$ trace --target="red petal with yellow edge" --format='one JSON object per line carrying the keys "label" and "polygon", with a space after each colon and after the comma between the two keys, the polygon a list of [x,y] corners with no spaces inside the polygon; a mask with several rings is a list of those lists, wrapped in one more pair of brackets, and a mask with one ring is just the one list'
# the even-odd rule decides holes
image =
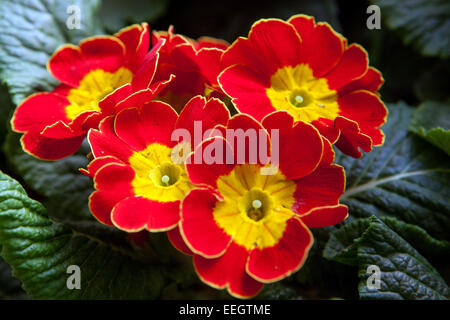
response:
{"label": "red petal with yellow edge", "polygon": [[115,226],[120,229],[129,232],[136,232],[145,229],[153,232],[160,231],[166,231],[176,226],[179,220],[179,201],[169,202],[160,202],[137,196],[133,196],[122,200],[116,205],[114,207],[112,211],[111,219]]}
{"label": "red petal with yellow edge", "polygon": [[48,63],[48,68],[52,75],[63,83],[73,87],[78,87],[79,83],[90,70],[101,69],[109,72],[113,72],[123,65],[125,49],[121,41],[113,37],[104,36],[89,38],[81,42],[79,47],[68,45],[58,49],[50,59]]}
{"label": "red petal with yellow edge", "polygon": [[373,92],[379,90],[382,85],[384,80],[380,72],[376,69],[372,67],[369,67],[366,73],[362,77],[351,82],[347,84],[338,90],[339,95],[342,96],[353,91],[361,90],[365,90]]}
{"label": "red petal with yellow edge", "polygon": [[213,216],[213,210],[218,200],[216,196],[209,190],[203,189],[194,189],[188,193],[182,203],[181,209],[180,230],[185,242],[192,251],[205,257],[210,258],[221,256],[227,249],[231,241],[231,237],[222,230],[216,223]]}
{"label": "red petal with yellow edge", "polygon": [[104,166],[108,164],[114,163],[123,164],[123,162],[116,158],[111,156],[104,156],[106,157],[102,157],[96,158],[88,164],[87,169],[80,168],[79,171],[87,176],[93,178],[97,172],[98,171]]}
{"label": "red petal with yellow edge", "polygon": [[94,180],[95,186],[97,190],[93,192],[89,198],[89,206],[92,213],[101,223],[112,226],[111,215],[112,209],[118,202],[132,194],[132,189],[131,182],[135,175],[134,171],[130,167],[117,163],[112,163],[103,166],[95,173]]}
{"label": "red petal with yellow edge", "polygon": [[248,257],[248,253],[246,249],[232,242],[226,252],[220,257],[216,259],[206,259],[198,255],[194,255],[194,266],[201,280],[211,286],[218,289],[226,288],[231,295],[238,298],[250,298],[258,294],[261,289],[263,284],[255,280],[248,275],[245,268]]}
{"label": "red petal with yellow edge", "polygon": [[127,109],[123,110],[116,116],[114,126],[116,134],[125,142],[135,150],[139,151],[145,149],[149,144],[157,143],[172,147],[176,143],[170,139],[177,119],[177,114],[170,106],[161,102],[153,101],[143,105],[141,109],[135,108]]}
{"label": "red petal with yellow edge", "polygon": [[[223,137],[214,136],[205,140],[196,148],[194,152],[189,155],[186,160],[186,170],[190,179],[193,184],[209,186],[215,188],[217,187],[216,182],[219,176],[226,175],[231,172],[235,165],[235,156],[231,147]],[[205,159],[204,152],[208,148],[212,148],[216,146],[222,151],[222,154],[214,159]],[[227,153],[231,162],[233,164],[227,164]]]}
{"label": "red petal with yellow edge", "polygon": [[159,59],[159,52],[165,41],[164,39],[156,43],[154,47],[147,53],[142,62],[140,66],[136,72],[132,80],[132,86],[134,91],[136,91],[148,88],[154,78]]}
{"label": "red petal with yellow edge", "polygon": [[[175,126],[178,129],[184,129],[188,130],[191,136],[191,140],[196,134],[194,129],[195,121],[201,123],[202,132],[199,133],[203,136],[203,135],[206,130],[213,128],[218,125],[227,125],[230,115],[230,114],[224,103],[219,100],[214,98],[207,100],[201,96],[196,96],[189,101],[185,106],[179,116]],[[197,146],[191,141],[192,150]]]}
{"label": "red petal with yellow edge", "polygon": [[194,46],[196,50],[200,50],[204,48],[206,48],[211,49],[209,48],[224,50],[228,48],[229,44],[229,43],[224,40],[210,37],[201,37],[194,42]]}
{"label": "red petal with yellow edge", "polygon": [[116,107],[121,101],[130,96],[133,92],[133,90],[131,84],[127,84],[115,90],[102,99],[98,104],[101,111],[104,116],[107,116],[115,114],[117,112]]}
{"label": "red petal with yellow edge", "polygon": [[345,85],[350,82],[363,76],[367,72],[368,66],[368,56],[366,51],[360,46],[356,44],[353,44],[346,48],[339,62],[335,68],[325,76],[327,80],[329,88],[333,90],[337,90]]}
{"label": "red petal with yellow edge", "polygon": [[111,117],[106,118],[100,123],[99,130],[90,130],[88,134],[88,141],[91,147],[91,150],[95,158],[96,157],[113,156],[119,159],[125,163],[127,163],[129,158],[133,153],[133,150],[122,140],[116,136],[113,125],[114,123],[114,119],[115,118]]}
{"label": "red petal with yellow edge", "polygon": [[338,102],[340,110],[341,110],[340,115],[349,119],[355,121],[359,124],[360,128],[365,127],[378,127],[385,123],[387,114],[387,109],[383,103],[375,93],[363,90],[356,91],[343,96],[339,97]]}
{"label": "red petal with yellow edge", "polygon": [[246,268],[247,271],[252,277],[261,282],[267,283],[280,280],[299,270],[303,265],[308,255],[309,250],[313,243],[313,236],[306,226],[296,218],[288,220],[282,237],[277,244],[271,247],[261,249],[257,248],[251,250]]}
{"label": "red petal with yellow edge", "polygon": [[230,96],[237,109],[241,112],[250,114],[259,121],[268,114],[276,110],[272,105],[266,93],[266,88],[270,87],[270,82],[267,81],[263,82],[260,75],[246,67],[237,65],[230,67],[221,73],[218,78],[218,81],[223,91]]}
{"label": "red petal with yellow edge", "polygon": [[103,36],[101,37],[97,37],[89,38],[80,42],[79,46],[81,51],[82,56],[86,63],[88,63],[91,70],[100,69],[110,72],[114,72],[125,63],[125,47],[121,41],[113,37]]}
{"label": "red petal with yellow edge", "polygon": [[178,250],[187,255],[193,256],[191,255],[195,254],[189,248],[186,244],[180,233],[180,231],[178,227],[177,227],[166,232],[169,240],[174,247]]}
{"label": "red petal with yellow edge", "polygon": [[123,29],[114,35],[125,45],[125,59],[130,70],[136,70],[144,58],[149,48],[149,29],[147,23],[142,23],[142,25],[133,25]]}
{"label": "red petal with yellow edge", "polygon": [[[301,51],[301,41],[299,35],[290,24],[280,20],[272,19],[262,19],[253,24],[247,39],[240,38],[227,49],[223,56],[224,67],[236,64],[243,64],[249,66],[255,71],[264,70],[265,74],[271,75],[276,72],[279,68],[286,66],[295,66],[299,63]],[[249,42],[243,45],[238,42]],[[253,51],[251,55],[248,55],[249,51]]]}
{"label": "red petal with yellow edge", "polygon": [[337,205],[340,198],[344,192],[345,188],[345,176],[344,169],[340,166],[334,164],[329,166],[320,166],[311,174],[300,179],[295,180],[297,187],[294,195],[295,201],[292,207],[293,211],[299,214],[305,213],[317,207]]}
{"label": "red petal with yellow edge", "polygon": [[64,139],[57,139],[47,138],[41,135],[39,130],[32,129],[24,134],[21,139],[21,143],[24,150],[25,151],[42,160],[60,160],[75,153],[80,147],[86,135],[82,135]]}
{"label": "red petal with yellow edge", "polygon": [[335,225],[345,220],[348,215],[348,207],[344,205],[338,205],[336,206],[324,207],[320,207],[312,210],[307,213],[300,216],[301,221],[309,228],[318,228],[330,226]]}
{"label": "red petal with yellow edge", "polygon": [[357,122],[348,119],[340,116],[335,119],[335,127],[341,130],[340,139],[335,144],[342,152],[355,158],[358,158],[362,156],[361,151],[357,148],[361,148],[365,152],[370,152],[372,149],[372,141],[370,137],[366,135],[361,132]]}
{"label": "red petal with yellow edge", "polygon": [[317,78],[321,77],[327,73],[338,64],[344,50],[345,41],[340,35],[333,31],[331,27],[326,23],[314,23],[314,18],[302,15],[298,15],[291,18],[288,22],[293,26],[300,36],[301,40],[301,49],[300,47],[301,57],[297,63],[307,63],[313,71],[313,75]]}
{"label": "red petal with yellow edge", "polygon": [[199,68],[196,62],[196,52],[192,44],[188,43],[184,43],[177,46],[172,49],[171,53],[172,61],[179,70],[184,71],[194,71],[198,72]]}
{"label": "red petal with yellow edge", "polygon": [[319,166],[329,166],[333,163],[335,158],[335,154],[331,144],[325,137],[322,137],[323,143],[323,153]]}
{"label": "red petal with yellow edge", "polygon": [[338,140],[340,133],[339,129],[335,128],[334,125],[334,121],[330,119],[321,118],[311,123],[319,130],[320,134],[330,141],[333,144]]}
{"label": "red petal with yellow edge", "polygon": [[59,95],[52,93],[37,93],[32,95],[22,102],[17,108],[11,121],[13,130],[17,132],[25,132],[32,129],[38,130],[61,120],[65,122],[70,122],[66,115],[65,108],[69,103],[67,99]]}
{"label": "red petal with yellow edge", "polygon": [[278,147],[272,138],[272,148],[278,148],[279,154],[279,167],[282,173],[289,179],[296,179],[310,174],[318,165],[322,157],[323,149],[323,142],[318,130],[311,125],[301,121],[294,123],[294,118],[287,112],[283,111],[279,111],[271,114],[264,118],[262,123],[272,136],[272,130],[278,130],[279,140]]}
{"label": "red petal with yellow edge", "polygon": [[240,164],[247,163],[263,165],[269,163],[269,158],[264,156],[265,155],[270,156],[271,147],[269,134],[265,128],[260,123],[250,116],[246,114],[237,114],[230,119],[227,127],[226,136],[227,141],[231,146],[234,151],[234,164]]}
{"label": "red petal with yellow edge", "polygon": [[220,61],[223,51],[218,49],[208,48],[204,48],[198,52],[197,57],[197,62],[201,71],[202,75],[205,77],[209,84],[214,86],[218,86],[217,78],[223,69],[222,69]]}

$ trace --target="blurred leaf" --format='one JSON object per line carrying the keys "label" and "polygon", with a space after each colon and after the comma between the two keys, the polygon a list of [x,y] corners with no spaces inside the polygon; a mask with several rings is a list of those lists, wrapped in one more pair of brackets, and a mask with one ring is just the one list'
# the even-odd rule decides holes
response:
{"label": "blurred leaf", "polygon": [[67,158],[54,162],[40,160],[24,152],[22,149],[19,141],[20,135],[12,132],[10,132],[7,137],[4,147],[5,154],[12,166],[14,171],[21,176],[26,185],[44,197],[43,201],[51,216],[60,220],[77,220],[89,218],[91,217],[88,206],[88,197],[93,190],[91,179],[79,172],[78,169],[87,166],[88,160],[85,155],[89,152],[89,146],[85,143],[76,154]]}
{"label": "blurred leaf", "polygon": [[125,1],[117,0],[103,0],[101,4],[100,14],[100,18],[104,26],[109,32],[114,33],[120,29],[130,24],[153,21],[166,12],[169,1],[167,0],[129,0]]}
{"label": "blurred leaf", "polygon": [[422,103],[417,110],[415,110],[409,126],[410,130],[422,137],[443,150],[450,156],[450,100],[445,103],[429,101]]}
{"label": "blurred leaf", "polygon": [[430,56],[439,56],[443,58],[450,57],[450,20],[450,3],[446,0],[407,0],[403,1],[391,0],[370,0],[373,4],[378,5],[381,9],[381,17],[385,20],[388,27],[399,32],[403,40],[407,44],[411,44],[420,51],[423,55]]}
{"label": "blurred leaf", "polygon": [[336,163],[345,166],[347,181],[347,188],[341,200],[349,206],[349,212],[352,217],[367,217],[372,215],[396,217],[400,221],[419,226],[424,229],[432,236],[439,239],[450,239],[450,187],[448,183],[450,176],[450,164],[446,154],[408,131],[408,126],[413,110],[403,103],[389,105],[389,114],[387,123],[382,128],[386,137],[384,146],[375,148],[372,152],[365,154],[359,159],[354,159],[337,152]]}
{"label": "blurred leaf", "polygon": [[[95,15],[99,5],[99,0],[68,0],[64,1],[50,0],[2,0],[0,4],[0,78],[7,83],[13,102],[18,104],[29,95],[38,91],[50,91],[58,82],[46,71],[46,64],[49,58],[58,47],[66,43],[75,43],[88,36],[101,32],[97,25],[98,21]],[[69,30],[66,25],[66,21],[69,17],[67,11],[68,5],[77,5],[80,9],[80,20],[81,28]]]}
{"label": "blurred leaf", "polygon": [[13,107],[6,85],[0,85],[0,144],[3,143],[5,136],[7,132],[8,124],[7,126],[10,116],[11,111],[12,113]]}
{"label": "blurred leaf", "polygon": [[[22,187],[16,181],[0,172],[0,243],[2,247],[1,255],[13,268],[13,275],[22,280],[24,288],[32,298],[43,299],[107,299],[153,299],[159,296],[165,284],[163,276],[165,272],[170,273],[170,266],[151,265],[138,261],[131,253],[117,247],[108,240],[104,241],[98,238],[93,233],[85,234],[79,229],[75,230],[66,225],[56,223],[49,219],[43,206],[39,202],[29,199]],[[80,267],[81,273],[81,289],[69,290],[66,285],[69,275],[66,268],[71,265],[76,265]],[[84,229],[90,232],[91,228]]]}
{"label": "blurred leaf", "polygon": [[[343,227],[332,236],[323,254],[327,258],[350,264],[356,264],[359,268],[358,274],[360,279],[359,290],[361,299],[397,299],[424,300],[447,299],[450,295],[449,288],[437,271],[430,265],[428,261],[415,250],[411,245],[379,219],[375,217],[367,219],[360,219]],[[367,287],[368,279],[372,273],[368,273],[368,267],[374,265],[380,269],[380,288]],[[359,232],[359,236],[351,242],[347,233],[351,230]],[[429,237],[427,241],[433,241]]]}

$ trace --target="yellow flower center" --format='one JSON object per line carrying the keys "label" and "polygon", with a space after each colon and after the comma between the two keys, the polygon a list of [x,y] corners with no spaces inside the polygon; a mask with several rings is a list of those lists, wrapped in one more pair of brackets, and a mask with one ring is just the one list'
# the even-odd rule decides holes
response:
{"label": "yellow flower center", "polygon": [[185,170],[184,164],[174,164],[171,159],[171,155],[172,149],[166,146],[155,143],[150,145],[145,149],[141,151],[133,153],[129,160],[131,166],[135,172],[135,177],[132,182],[134,194],[142,196],[152,200],[163,202],[182,200],[187,192],[192,188],[192,184],[190,183]]}
{"label": "yellow flower center", "polygon": [[236,243],[250,249],[256,247],[263,248],[272,246],[278,243],[281,238],[286,227],[286,221],[295,214],[291,209],[294,202],[293,195],[296,189],[295,183],[286,179],[280,171],[274,175],[261,175],[259,165],[244,164],[236,167],[228,175],[219,177],[217,184],[218,190],[225,200],[217,202],[212,214],[216,222],[225,232],[231,236]]}
{"label": "yellow flower center", "polygon": [[98,104],[104,97],[118,88],[130,82],[132,78],[132,72],[128,69],[123,67],[114,72],[107,72],[101,69],[97,69],[89,72],[80,82],[79,87],[71,89],[67,97],[70,103],[65,109],[67,117],[72,120],[84,111],[100,111]]}
{"label": "yellow flower center", "polygon": [[301,64],[294,67],[289,66],[281,68],[271,77],[271,87],[266,89],[266,94],[274,108],[278,110],[287,110],[293,115],[296,121],[300,120],[311,122],[323,118],[334,120],[338,116],[339,108],[337,101],[337,91],[329,89],[326,79],[322,78],[315,78],[311,69],[305,64]]}

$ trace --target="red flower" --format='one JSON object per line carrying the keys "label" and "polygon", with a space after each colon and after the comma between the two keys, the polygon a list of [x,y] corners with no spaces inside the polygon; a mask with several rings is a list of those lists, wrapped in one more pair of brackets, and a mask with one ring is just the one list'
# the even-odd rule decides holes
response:
{"label": "red flower", "polygon": [[276,110],[288,110],[296,121],[300,120],[311,123],[330,141],[335,144],[345,153],[357,158],[362,155],[358,147],[367,152],[371,151],[372,147],[382,145],[385,137],[379,127],[385,123],[387,111],[377,92],[383,82],[381,75],[376,69],[368,66],[367,52],[357,44],[348,45],[346,39],[333,31],[327,23],[315,23],[314,18],[303,15],[298,15],[291,18],[286,22],[274,19],[261,20],[254,24],[247,38],[240,37],[226,50],[222,57],[222,65],[227,68],[218,78],[223,91],[229,95],[240,112],[247,113],[260,120],[266,115]]}
{"label": "red flower", "polygon": [[[130,83],[133,83],[110,99],[114,100],[128,96],[131,92],[147,88],[152,81],[158,59],[158,51],[162,42],[153,48],[151,52],[147,54],[149,47],[149,33],[147,24],[129,26],[113,36],[102,36],[89,38],[80,42],[79,46],[66,45],[57,50],[48,62],[48,69],[51,74],[62,83],[51,92],[38,93],[29,97],[19,105],[12,120],[13,130],[25,133],[21,140],[24,150],[39,158],[47,160],[57,160],[73,154],[79,147],[86,135],[87,129],[97,127],[100,120],[111,114],[112,110],[106,110],[102,104],[102,99],[116,89]],[[151,87],[153,91],[158,91],[161,83],[156,83]]]}
{"label": "red flower", "polygon": [[228,47],[228,43],[222,40],[206,37],[202,37],[196,41],[174,33],[171,26],[167,32],[158,32],[154,31],[152,35],[152,43],[155,43],[163,39],[167,40],[159,52],[161,53],[160,60],[156,74],[154,79],[167,79],[169,75],[174,74],[175,78],[168,87],[163,90],[159,96],[159,100],[169,103],[179,112],[189,99],[197,95],[202,95],[209,97],[224,98],[225,96],[219,86],[217,81],[217,77],[222,70],[220,64],[220,58],[224,50]]}
{"label": "red flower", "polygon": [[[224,125],[228,122],[229,114],[225,106],[217,99],[206,100],[201,97],[195,97],[189,101],[180,116],[168,104],[157,101],[150,101],[145,91],[140,91],[123,100],[121,104],[129,104],[134,108],[123,108],[115,117],[111,116],[101,122],[98,130],[92,129],[87,136],[95,158],[84,172],[93,178],[95,190],[91,196],[89,203],[91,211],[98,220],[107,225],[113,225],[122,230],[129,232],[137,232],[142,230],[155,231],[165,231],[175,228],[179,220],[179,206],[186,193],[192,188],[192,183],[188,179],[183,162],[174,162],[172,155],[178,145],[178,140],[172,138],[174,129],[184,129],[193,136],[194,121],[201,121],[204,131],[219,125]],[[190,141],[194,147],[195,142]]]}
{"label": "red flower", "polygon": [[[215,136],[204,141],[186,161],[186,169],[192,183],[204,187],[191,190],[183,200],[180,227],[181,234],[186,244],[194,254],[194,263],[197,273],[204,282],[216,288],[227,288],[229,293],[237,297],[250,297],[256,295],[265,283],[277,281],[295,272],[303,265],[314,240],[309,229],[337,224],[347,217],[347,207],[339,204],[339,198],[344,193],[345,177],[343,167],[333,164],[334,153],[329,142],[321,137],[318,131],[311,125],[301,121],[294,123],[294,119],[287,112],[279,111],[264,118],[261,125],[248,115],[240,114],[230,119],[227,128],[246,130],[252,128],[264,133],[259,139],[269,134],[273,145],[275,138],[273,129],[279,129],[279,171],[271,175],[261,175],[261,168],[266,167],[260,162],[251,164],[251,145],[247,144],[245,149],[240,148],[235,138]],[[213,164],[195,164],[195,156],[213,147],[225,146],[227,151],[223,153],[223,159]],[[243,149],[245,162],[237,165],[237,160]],[[227,164],[227,154],[231,154],[235,164]],[[174,233],[171,239],[181,247],[180,240]],[[266,140],[258,140],[257,145]]]}

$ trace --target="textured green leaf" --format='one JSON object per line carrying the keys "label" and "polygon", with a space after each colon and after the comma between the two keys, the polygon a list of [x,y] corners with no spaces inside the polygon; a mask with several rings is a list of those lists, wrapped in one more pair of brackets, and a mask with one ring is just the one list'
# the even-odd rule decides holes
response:
{"label": "textured green leaf", "polygon": [[[379,220],[375,219],[362,236],[358,244],[358,258],[360,270],[359,275],[361,281],[359,285],[359,290],[361,299],[404,299],[425,300],[445,299],[449,298],[450,294],[449,288],[436,270],[429,264],[427,260],[416,251],[410,244]],[[371,265],[375,265],[379,267],[381,271],[380,279],[381,283],[380,289],[369,288],[367,285],[367,279],[370,275],[366,269]]]}
{"label": "textured green leaf", "polygon": [[[98,20],[93,17],[99,7],[99,0],[68,0],[64,1],[54,0],[2,0],[0,4],[0,78],[7,83],[14,103],[18,104],[29,95],[38,91],[49,91],[55,86],[56,80],[46,71],[46,64],[49,58],[57,48],[65,43],[76,43],[83,38],[100,32]],[[66,8],[71,5],[77,5],[80,9],[80,29],[70,29],[65,25],[69,15]]]}
{"label": "textured green leaf", "polygon": [[52,217],[62,220],[76,220],[89,218],[88,197],[93,190],[91,179],[80,173],[78,169],[86,166],[88,162],[86,155],[89,151],[88,145],[84,144],[80,150],[74,155],[64,159],[55,162],[43,161],[31,156],[23,151],[19,141],[20,135],[10,132],[7,137],[4,149],[6,155],[14,171],[21,176],[26,185],[31,188],[43,197],[43,202]]}
{"label": "textured green leaf", "polygon": [[371,2],[381,8],[381,16],[385,20],[388,27],[399,32],[406,44],[411,44],[419,50],[423,55],[430,56],[438,56],[446,58],[450,57],[450,40],[449,36],[450,30],[450,3],[446,0],[407,0],[403,1],[391,0],[372,0]]}
{"label": "textured green leaf", "polygon": [[[55,223],[50,220],[41,204],[27,197],[26,193],[18,183],[0,172],[0,243],[2,247],[1,255],[13,268],[13,275],[23,281],[24,288],[33,298],[44,299],[50,298],[55,299],[78,298],[91,299],[114,298],[155,298],[159,296],[165,284],[163,267],[159,265],[150,265],[137,260],[110,241],[105,242],[95,237],[97,233],[83,234],[82,230],[90,230],[91,228],[80,228],[76,230],[69,226]],[[66,283],[68,277],[67,270],[69,265],[78,265],[81,270],[81,289],[68,290]]]}
{"label": "textured green leaf", "polygon": [[432,236],[438,239],[450,239],[450,187],[448,183],[450,176],[450,164],[446,154],[412,133],[408,133],[407,129],[413,110],[403,103],[389,105],[388,123],[382,127],[386,137],[384,146],[376,148],[371,152],[358,159],[345,156],[341,153],[337,153],[336,162],[345,167],[347,179],[347,189],[342,198],[342,202],[349,206],[349,212],[352,217],[385,216],[391,216],[407,223],[419,226],[424,229]]}
{"label": "textured green leaf", "polygon": [[[415,249],[408,242],[381,220],[375,217],[355,220],[341,228],[331,236],[324,251],[324,256],[329,259],[352,265],[358,266],[359,270],[358,274],[360,279],[359,290],[361,299],[412,299],[416,300],[423,299],[447,299],[450,295],[448,286],[439,274],[421,254]],[[416,243],[422,241],[427,242],[421,246],[432,246],[445,250],[448,256],[449,244],[432,238],[422,229],[401,222],[397,222],[391,218],[385,219],[391,224]],[[376,265],[380,270],[380,288],[367,287],[368,277],[373,274],[368,271],[368,266]]]}
{"label": "textured green leaf", "polygon": [[168,0],[129,0],[125,2],[120,0],[103,0],[101,4],[101,8],[99,12],[101,20],[106,29],[112,33],[116,32],[120,29],[128,25],[145,21],[150,22],[155,20],[163,14],[164,14],[167,9],[169,2]]}
{"label": "textured green leaf", "polygon": [[[357,251],[361,235],[367,230],[373,218],[362,218],[358,219],[354,219],[343,226],[336,231],[332,233],[327,243],[322,255],[328,259],[340,262],[346,264],[356,266],[358,265],[357,256]],[[403,222],[391,217],[380,217],[381,221],[409,243],[423,255],[427,257],[440,257],[450,255],[450,242],[443,240],[438,240],[432,237],[423,229],[417,226]]]}
{"label": "textured green leaf", "polygon": [[450,156],[450,101],[444,103],[428,101],[423,103],[419,107],[414,113],[409,126],[410,130],[422,137],[443,150]]}

